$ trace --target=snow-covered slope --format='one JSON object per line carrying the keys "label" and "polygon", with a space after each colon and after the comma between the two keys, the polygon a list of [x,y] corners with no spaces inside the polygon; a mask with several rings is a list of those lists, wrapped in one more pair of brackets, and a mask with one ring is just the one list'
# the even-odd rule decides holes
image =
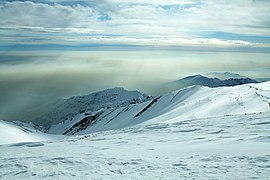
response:
{"label": "snow-covered slope", "polygon": [[60,101],[53,106],[49,112],[44,113],[44,115],[39,117],[39,122],[46,122],[47,126],[57,123],[65,121],[72,121],[77,114],[82,113],[89,112],[102,111],[103,109],[107,109],[121,107],[126,106],[132,104],[143,102],[153,98],[152,96],[138,91],[128,91],[123,88],[115,87],[117,88],[108,89],[98,92],[92,93],[88,95],[80,96],[75,96],[65,100]]}
{"label": "snow-covered slope", "polygon": [[30,143],[31,142],[35,142],[47,140],[50,138],[48,136],[32,128],[28,127],[20,126],[13,123],[6,122],[4,121],[0,121],[0,145],[4,144],[19,143],[26,142]]}
{"label": "snow-covered slope", "polygon": [[206,180],[211,179],[223,180],[248,179],[252,179],[269,180],[270,174],[269,168],[270,156],[270,139],[269,135],[270,123],[270,113],[260,113],[256,114],[237,115],[212,118],[196,119],[183,121],[179,123],[167,123],[143,124],[122,129],[109,131],[104,131],[82,136],[71,136],[59,141],[43,142],[43,145],[37,146],[29,146],[22,144],[15,146],[0,146],[0,179],[2,180],[57,179],[65,180],[72,179],[87,179],[134,180],[157,179],[172,180],[181,179],[185,180],[194,179]]}
{"label": "snow-covered slope", "polygon": [[108,108],[89,113],[91,112],[86,111],[79,113],[72,119],[55,125],[50,128],[49,133],[62,134],[87,134],[93,132],[107,130],[117,129],[134,125],[141,123],[161,123],[159,122],[175,123],[192,119],[234,115],[239,114],[247,114],[265,112],[269,112],[270,110],[269,104],[270,100],[270,82],[266,82],[267,83],[241,85],[232,87],[224,87],[212,88],[200,86],[193,86],[163,95],[142,103],[136,104],[130,104],[117,108]]}

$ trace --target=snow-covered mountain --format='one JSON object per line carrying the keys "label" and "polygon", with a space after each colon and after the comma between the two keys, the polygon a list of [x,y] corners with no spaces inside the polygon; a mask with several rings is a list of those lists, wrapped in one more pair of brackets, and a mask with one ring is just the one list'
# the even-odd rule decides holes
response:
{"label": "snow-covered mountain", "polygon": [[[0,121],[0,179],[110,179],[180,179],[238,179],[269,179],[270,175],[269,168],[270,156],[269,152],[270,146],[269,130],[270,126],[270,82],[242,85],[231,87],[221,87],[213,88],[198,86],[193,86],[175,91],[146,101],[123,104],[119,107],[113,106],[93,111],[88,110],[77,114],[70,120],[54,125],[49,132],[76,136],[56,136],[41,133],[32,129],[32,125],[28,126],[24,123],[16,123],[17,125]],[[118,97],[120,101],[127,98]]]}
{"label": "snow-covered mountain", "polygon": [[184,120],[222,116],[227,116],[239,114],[246,114],[264,112],[269,112],[270,110],[269,104],[270,100],[270,82],[265,82],[267,83],[242,85],[231,87],[224,87],[212,88],[200,86],[193,86],[175,91],[155,98],[145,102],[134,103],[130,103],[123,105],[120,107],[113,106],[108,108],[104,108],[94,111],[88,109],[76,114],[73,118],[54,125],[49,129],[49,133],[70,135],[75,134],[86,134],[98,131],[110,130],[122,128],[142,123],[157,123],[172,122],[177,123]]}
{"label": "snow-covered mountain", "polygon": [[[248,77],[240,75],[240,74],[229,72],[209,72],[211,73],[206,73],[205,76],[209,78],[217,78],[222,80],[231,79],[229,78],[236,79],[243,79],[248,78]],[[254,78],[253,80],[257,81],[258,82],[263,82],[270,81],[270,78],[266,78],[260,77],[262,78]]]}
{"label": "snow-covered mountain", "polygon": [[249,78],[231,78],[223,80],[216,78],[210,78],[200,75],[195,75],[193,76],[189,76],[179,80],[172,82],[172,84],[173,84],[185,87],[193,85],[200,85],[209,87],[213,87],[230,86],[234,86],[244,84],[253,83],[257,83],[257,81]]}
{"label": "snow-covered mountain", "polygon": [[199,75],[188,76],[184,78],[174,81],[166,83],[161,86],[160,87],[162,92],[170,92],[179,89],[188,87],[194,85],[198,85],[210,87],[232,86],[251,83],[257,83],[257,81],[249,78],[231,78],[223,80],[216,78],[211,78],[198,74]]}
{"label": "snow-covered mountain", "polygon": [[38,121],[44,123],[42,124],[48,127],[52,124],[59,123],[65,121],[69,122],[73,120],[75,116],[81,113],[90,113],[90,115],[94,112],[100,111],[101,113],[107,109],[112,109],[120,107],[124,107],[130,104],[134,104],[144,102],[153,98],[153,97],[147,94],[136,91],[128,91],[123,88],[117,87],[116,88],[108,89],[98,92],[92,93],[88,95],[80,96],[75,96],[68,99],[59,101],[47,108],[50,109],[42,115],[43,116],[38,117]]}
{"label": "snow-covered mountain", "polygon": [[211,73],[206,73],[205,76],[211,78],[217,78],[223,80],[232,78],[235,79],[248,78],[245,76],[243,76],[239,74],[230,72],[209,72]]}

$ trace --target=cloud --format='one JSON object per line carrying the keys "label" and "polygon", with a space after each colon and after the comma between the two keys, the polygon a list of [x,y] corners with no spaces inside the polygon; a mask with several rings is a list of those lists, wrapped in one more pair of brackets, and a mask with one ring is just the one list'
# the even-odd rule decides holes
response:
{"label": "cloud", "polygon": [[13,43],[38,43],[63,44],[74,43],[78,44],[85,43],[92,43],[98,41],[100,44],[109,42],[122,44],[131,43],[145,45],[171,45],[184,46],[190,44],[200,46],[228,46],[269,47],[269,42],[262,43],[250,42],[244,39],[230,39],[214,37],[208,37],[204,35],[219,32],[224,32],[249,36],[253,36],[268,37],[270,33],[270,18],[269,11],[270,1],[254,1],[250,0],[244,1],[217,1],[210,0],[202,1],[193,0],[189,1],[165,0],[146,1],[140,0],[135,2],[127,0],[87,1],[41,0],[39,1],[5,1],[0,4],[0,39],[2,45]]}
{"label": "cloud", "polygon": [[79,5],[72,7],[68,6],[64,6],[57,4],[52,5],[40,3],[34,3],[29,1],[23,2],[16,1],[16,2],[5,3],[0,6],[0,17],[6,17],[1,19],[0,24],[2,26],[26,26],[36,28],[34,27],[53,28],[64,28],[78,26],[84,23],[82,19],[89,17],[94,16],[92,9],[87,7],[83,7]]}

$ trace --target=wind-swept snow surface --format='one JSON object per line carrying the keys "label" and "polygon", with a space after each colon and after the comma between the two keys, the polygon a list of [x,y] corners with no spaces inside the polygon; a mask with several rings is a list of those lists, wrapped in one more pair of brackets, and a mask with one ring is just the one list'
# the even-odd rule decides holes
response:
{"label": "wind-swept snow surface", "polygon": [[123,129],[100,132],[82,136],[71,136],[65,140],[49,142],[44,142],[42,146],[26,146],[25,144],[0,146],[0,179],[95,179],[169,179],[173,180],[178,179],[259,179],[266,180],[270,178],[270,139],[269,135],[270,129],[270,113],[259,113],[257,114],[223,116],[212,118],[187,120],[177,123],[156,123],[145,125],[139,125]]}

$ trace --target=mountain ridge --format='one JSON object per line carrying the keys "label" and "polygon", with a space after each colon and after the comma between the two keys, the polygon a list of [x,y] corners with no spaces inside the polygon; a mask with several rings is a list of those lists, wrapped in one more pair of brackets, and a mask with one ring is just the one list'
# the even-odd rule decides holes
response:
{"label": "mountain ridge", "polygon": [[151,95],[134,90],[132,91],[127,90],[121,87],[114,87],[116,88],[111,88],[81,96],[73,96],[67,99],[61,101],[54,105],[49,111],[38,117],[40,122],[46,122],[50,124],[46,126],[49,126],[53,123],[53,124],[58,123],[65,121],[70,121],[79,113],[84,113],[89,111],[94,112],[103,109],[125,106],[128,104],[132,104],[146,101],[147,100],[153,98]]}
{"label": "mountain ridge", "polygon": [[248,78],[245,76],[243,76],[237,73],[235,73],[226,71],[224,72],[214,72],[206,73],[205,76],[211,78],[217,78],[223,80],[233,78],[233,79]]}
{"label": "mountain ridge", "polygon": [[133,104],[127,104],[126,106],[103,109],[93,112],[85,112],[77,114],[72,121],[65,121],[51,127],[48,132],[50,133],[70,135],[77,134],[86,134],[99,131],[109,130],[113,130],[140,124],[150,123],[177,123],[186,120],[201,118],[213,117],[240,114],[245,114],[266,112],[270,111],[269,103],[270,101],[270,96],[269,92],[270,88],[270,82],[265,83],[255,84],[250,84],[228,87],[221,87],[211,88],[198,85],[195,85],[168,93],[150,100]]}
{"label": "mountain ridge", "polygon": [[163,84],[158,87],[159,88],[161,93],[167,93],[178,89],[185,88],[189,86],[196,85],[200,85],[210,87],[215,87],[230,86],[234,86],[243,84],[254,83],[259,83],[255,80],[247,77],[245,78],[230,78],[222,80],[218,78],[214,77],[215,78],[210,78],[200,74],[195,74],[197,75],[193,75],[185,77],[184,78],[169,82]]}
{"label": "mountain ridge", "polygon": [[[200,85],[210,87],[230,86],[234,86],[243,84],[252,83],[259,83],[255,80],[250,78],[231,78],[223,80],[222,80],[218,78],[210,78],[199,74],[196,75],[188,76],[181,79],[170,82],[167,84],[173,83],[177,83],[181,85],[181,83],[185,85],[191,86],[192,85]],[[186,81],[188,82],[185,82]]]}

